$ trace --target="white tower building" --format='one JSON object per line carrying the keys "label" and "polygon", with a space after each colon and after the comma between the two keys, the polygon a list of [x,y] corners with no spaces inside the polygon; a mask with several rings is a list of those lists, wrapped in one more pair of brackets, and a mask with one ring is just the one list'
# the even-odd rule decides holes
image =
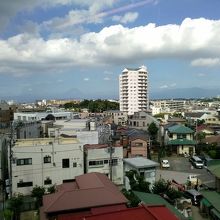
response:
{"label": "white tower building", "polygon": [[119,88],[120,96],[119,94],[120,104],[120,111],[124,111],[128,113],[128,115],[133,115],[134,112],[143,111],[149,110],[148,84],[148,74],[147,70],[145,66],[141,66],[140,68],[135,69],[125,68],[122,72],[119,77]]}

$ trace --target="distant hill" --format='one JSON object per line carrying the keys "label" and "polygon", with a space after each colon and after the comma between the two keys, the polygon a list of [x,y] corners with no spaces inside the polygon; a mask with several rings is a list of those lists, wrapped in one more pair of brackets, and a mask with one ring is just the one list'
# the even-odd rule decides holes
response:
{"label": "distant hill", "polygon": [[150,92],[150,99],[165,99],[180,98],[184,98],[188,99],[193,98],[202,98],[207,97],[207,98],[211,97],[215,97],[219,95],[220,95],[220,89],[208,89],[193,87],[195,88],[186,88],[168,89],[161,89],[158,91],[156,91]]}

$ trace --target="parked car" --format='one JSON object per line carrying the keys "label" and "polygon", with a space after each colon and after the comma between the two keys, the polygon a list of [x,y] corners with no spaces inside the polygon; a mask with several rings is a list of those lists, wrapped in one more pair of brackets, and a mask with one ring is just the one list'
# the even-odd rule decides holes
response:
{"label": "parked car", "polygon": [[204,165],[202,160],[198,157],[196,156],[194,156],[189,159],[189,160],[194,167],[197,168],[203,168]]}
{"label": "parked car", "polygon": [[202,155],[197,156],[203,161],[204,166],[206,166],[206,168],[209,162],[210,161],[213,159],[211,158],[207,155],[202,154]]}
{"label": "parked car", "polygon": [[200,186],[202,183],[202,182],[198,177],[198,175],[190,174],[187,178],[187,182],[188,182],[192,185],[196,185]]}
{"label": "parked car", "polygon": [[165,159],[161,160],[161,167],[164,168],[169,168],[170,166],[169,161]]}
{"label": "parked car", "polygon": [[191,199],[192,203],[192,204],[197,206],[199,205],[201,200],[203,197],[201,193],[194,189],[192,189],[184,191],[183,196],[188,199]]}

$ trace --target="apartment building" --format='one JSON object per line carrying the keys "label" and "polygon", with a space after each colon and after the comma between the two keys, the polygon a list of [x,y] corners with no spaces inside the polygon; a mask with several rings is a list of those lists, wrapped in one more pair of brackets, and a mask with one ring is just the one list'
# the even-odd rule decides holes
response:
{"label": "apartment building", "polygon": [[121,146],[113,146],[112,149],[109,145],[105,144],[94,144],[90,145],[88,144],[84,146],[84,161],[85,173],[97,172],[102,173],[106,175],[117,185],[122,185],[123,183],[123,147]]}
{"label": "apartment building", "polygon": [[176,100],[170,99],[172,100],[155,100],[151,101],[152,107],[151,106],[152,111],[152,115],[158,114],[160,113],[169,112],[182,111],[186,106],[186,101],[184,100]]}
{"label": "apartment building", "polygon": [[142,110],[144,111],[149,109],[148,84],[148,74],[147,70],[145,66],[141,66],[141,67],[136,69],[126,68],[123,70],[119,77],[119,87],[120,111],[122,111],[127,112],[129,116],[135,113],[133,112],[137,112]]}
{"label": "apartment building", "polygon": [[33,187],[37,185],[46,187],[50,186],[54,184],[60,184],[66,182],[74,181],[75,177],[84,173],[83,158],[83,147],[80,142],[76,139],[72,138],[61,138],[57,139],[51,138],[37,139],[21,139],[16,141],[12,149],[13,154],[12,157],[12,193],[21,193],[25,195],[30,194]]}

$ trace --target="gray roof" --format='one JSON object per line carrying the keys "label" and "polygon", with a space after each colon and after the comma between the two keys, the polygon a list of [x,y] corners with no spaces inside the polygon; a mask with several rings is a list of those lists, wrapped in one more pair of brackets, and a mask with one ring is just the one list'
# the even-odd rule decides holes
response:
{"label": "gray roof", "polygon": [[140,168],[155,167],[160,165],[156,162],[143,157],[135,157],[133,158],[125,158],[123,159],[124,163],[126,163],[135,168]]}

